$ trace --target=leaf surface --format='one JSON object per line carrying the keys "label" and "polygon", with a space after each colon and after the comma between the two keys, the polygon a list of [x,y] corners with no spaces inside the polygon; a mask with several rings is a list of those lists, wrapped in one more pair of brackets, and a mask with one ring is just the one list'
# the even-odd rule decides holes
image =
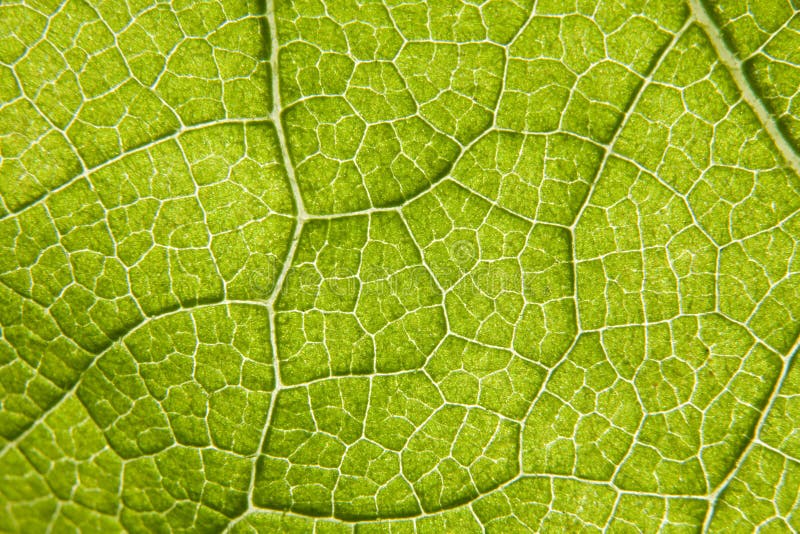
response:
{"label": "leaf surface", "polygon": [[522,0],[362,1],[143,1],[29,0],[0,4],[0,530],[11,532],[572,532],[796,531],[800,529],[800,366],[794,358],[800,335],[800,21],[800,6],[788,0],[594,1]]}

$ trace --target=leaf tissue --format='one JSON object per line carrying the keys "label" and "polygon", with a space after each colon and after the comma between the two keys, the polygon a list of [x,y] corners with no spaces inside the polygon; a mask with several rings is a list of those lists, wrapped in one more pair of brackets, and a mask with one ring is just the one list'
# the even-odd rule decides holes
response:
{"label": "leaf tissue", "polygon": [[35,0],[0,2],[0,531],[28,533],[209,532],[253,533],[798,532],[800,524],[800,265],[800,2],[794,0]]}

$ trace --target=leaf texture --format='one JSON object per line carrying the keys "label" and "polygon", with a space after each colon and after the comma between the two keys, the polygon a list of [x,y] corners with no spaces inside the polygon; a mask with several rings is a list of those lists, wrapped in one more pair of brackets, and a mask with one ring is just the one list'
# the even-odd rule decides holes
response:
{"label": "leaf texture", "polygon": [[794,358],[800,339],[800,6],[794,0],[436,0],[177,0],[23,0],[0,4],[0,532],[727,532],[800,530],[800,366]]}

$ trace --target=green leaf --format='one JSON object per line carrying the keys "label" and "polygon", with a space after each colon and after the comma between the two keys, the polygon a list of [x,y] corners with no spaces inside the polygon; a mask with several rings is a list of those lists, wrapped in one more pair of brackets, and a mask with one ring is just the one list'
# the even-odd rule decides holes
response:
{"label": "green leaf", "polygon": [[800,214],[800,5],[791,0],[436,0],[239,0],[154,2],[150,0],[14,0],[0,5],[0,532],[688,532],[799,531],[800,523]]}

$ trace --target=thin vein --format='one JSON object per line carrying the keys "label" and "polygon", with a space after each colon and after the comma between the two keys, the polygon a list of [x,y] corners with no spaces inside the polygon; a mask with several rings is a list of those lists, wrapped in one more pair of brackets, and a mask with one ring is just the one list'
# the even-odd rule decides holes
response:
{"label": "thin vein", "polygon": [[704,521],[702,532],[709,532],[710,525],[719,499],[731,482],[737,475],[751,451],[759,442],[759,435],[767,419],[787,377],[793,361],[796,355],[800,350],[800,337],[799,335],[783,362],[781,372],[778,379],[775,383],[768,399],[753,430],[750,441],[740,454],[727,476],[709,495],[710,505]]}
{"label": "thin vein", "polygon": [[[20,434],[0,447],[0,455],[6,450],[16,447],[20,443],[44,421],[50,414],[54,412],[71,397],[82,383],[82,377],[108,352],[121,342],[116,340],[94,355],[92,360],[81,373],[81,377],[71,386],[65,392],[56,402],[44,411]],[[119,336],[120,340],[159,319],[182,313],[215,306],[235,304],[257,306],[258,303],[247,301],[232,301],[223,300],[215,302],[204,302],[194,306],[181,307],[148,317],[136,324]]]}

